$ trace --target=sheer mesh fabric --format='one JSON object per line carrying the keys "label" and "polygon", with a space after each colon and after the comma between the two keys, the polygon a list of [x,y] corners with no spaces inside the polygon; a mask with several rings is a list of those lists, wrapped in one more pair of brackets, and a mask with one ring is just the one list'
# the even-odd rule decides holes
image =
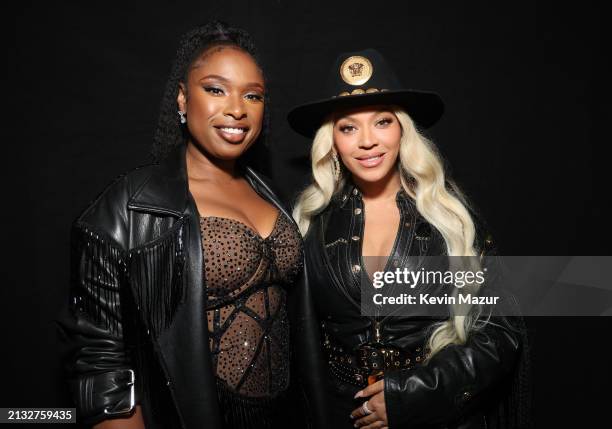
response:
{"label": "sheer mesh fabric", "polygon": [[207,315],[211,350],[214,370],[217,377],[229,390],[244,396],[255,398],[273,397],[287,388],[289,379],[289,329],[286,310],[286,293],[283,286],[292,282],[302,265],[302,247],[301,238],[297,229],[284,215],[279,214],[271,234],[265,238],[241,222],[232,219],[215,217],[204,217],[200,219],[204,260],[204,273],[208,296]]}

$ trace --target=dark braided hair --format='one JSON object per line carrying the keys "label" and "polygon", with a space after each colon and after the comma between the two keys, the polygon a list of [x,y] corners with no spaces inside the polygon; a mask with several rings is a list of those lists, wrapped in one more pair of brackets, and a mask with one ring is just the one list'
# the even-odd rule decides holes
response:
{"label": "dark braided hair", "polygon": [[[206,51],[217,46],[230,46],[238,48],[249,54],[262,69],[251,37],[244,29],[232,27],[220,21],[212,21],[204,25],[193,29],[182,36],[172,68],[171,72],[166,85],[161,104],[158,122],[153,138],[152,155],[157,161],[164,159],[173,149],[186,143],[189,136],[188,128],[181,125],[179,121],[177,99],[179,83],[186,83],[191,65]],[[269,109],[265,108],[262,131],[255,146],[263,146],[258,141],[265,141],[269,125]],[[265,104],[269,101],[266,94]]]}

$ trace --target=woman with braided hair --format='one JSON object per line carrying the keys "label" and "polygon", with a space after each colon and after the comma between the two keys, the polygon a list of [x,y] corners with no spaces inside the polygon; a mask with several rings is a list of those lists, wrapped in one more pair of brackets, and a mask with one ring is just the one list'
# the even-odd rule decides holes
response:
{"label": "woman with braided hair", "polygon": [[153,147],[156,163],[133,170],[114,181],[75,221],[72,231],[72,272],[71,317],[62,324],[70,352],[66,358],[71,388],[78,408],[79,420],[97,428],[281,428],[279,413],[289,385],[289,353],[286,293],[302,267],[302,241],[296,225],[263,178],[246,165],[245,153],[253,146],[261,143],[266,114],[266,83],[250,37],[245,31],[214,22],[190,31],[182,38],[163,99]]}

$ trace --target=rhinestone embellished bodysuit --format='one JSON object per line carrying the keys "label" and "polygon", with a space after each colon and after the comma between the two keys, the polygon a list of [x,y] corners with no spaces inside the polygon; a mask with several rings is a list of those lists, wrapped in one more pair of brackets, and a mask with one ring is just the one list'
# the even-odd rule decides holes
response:
{"label": "rhinestone embellished bodysuit", "polygon": [[272,399],[287,389],[289,378],[289,329],[286,310],[286,293],[284,287],[290,284],[302,268],[302,241],[296,226],[280,213],[268,238],[263,238],[255,231],[237,220],[217,217],[202,217],[200,221],[204,259],[204,274],[208,297],[207,310],[209,342],[219,395],[220,404],[227,423],[236,426],[254,427],[254,421],[236,421],[237,416],[252,415],[260,422],[264,420]]}

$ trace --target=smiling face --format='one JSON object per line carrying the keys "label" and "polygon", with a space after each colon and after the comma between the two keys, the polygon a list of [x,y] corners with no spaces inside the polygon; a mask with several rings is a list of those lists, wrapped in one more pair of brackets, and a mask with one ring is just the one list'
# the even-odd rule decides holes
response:
{"label": "smiling face", "polygon": [[252,145],[261,132],[264,109],[264,79],[261,71],[251,56],[238,48],[230,46],[208,48],[193,64],[188,72],[187,82],[180,85],[177,101],[180,110],[186,113],[187,125],[191,138],[191,142],[208,155],[218,159],[229,160],[237,159]]}
{"label": "smiling face", "polygon": [[371,106],[363,108],[355,109],[342,112],[335,118],[333,132],[334,145],[344,165],[351,173],[356,180],[368,183],[376,183],[397,173],[396,162],[398,158],[402,131],[400,123],[394,113],[384,107]]}

